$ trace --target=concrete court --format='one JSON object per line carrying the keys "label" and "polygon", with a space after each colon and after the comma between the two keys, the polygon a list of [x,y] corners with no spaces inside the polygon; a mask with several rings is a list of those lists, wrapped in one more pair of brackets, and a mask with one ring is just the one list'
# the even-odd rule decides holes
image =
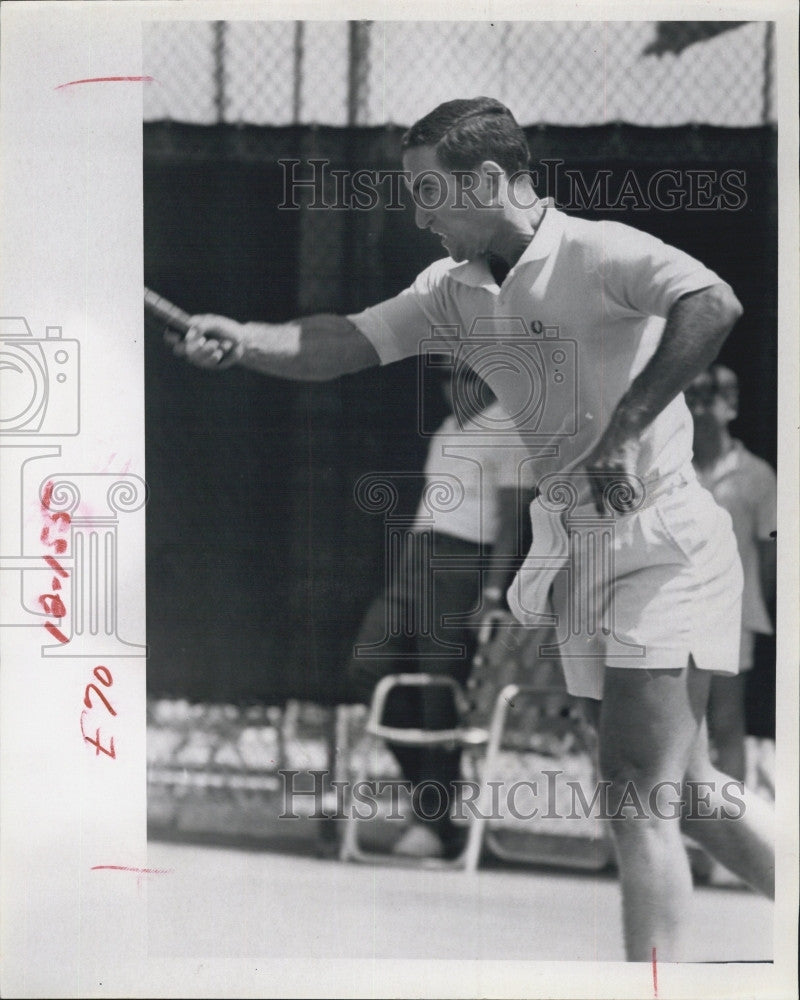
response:
{"label": "concrete court", "polygon": [[[172,872],[147,879],[149,952],[152,957],[264,958],[441,959],[475,959],[620,961],[623,957],[618,887],[613,874],[590,874],[492,864],[473,874],[348,863],[294,854],[149,842],[148,865]],[[695,890],[688,961],[756,961],[772,959],[773,904],[742,888],[700,887]]]}

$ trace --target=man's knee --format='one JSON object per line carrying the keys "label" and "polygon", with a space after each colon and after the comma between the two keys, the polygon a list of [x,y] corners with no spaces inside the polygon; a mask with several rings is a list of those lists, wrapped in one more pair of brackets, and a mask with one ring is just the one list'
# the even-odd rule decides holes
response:
{"label": "man's knee", "polygon": [[657,763],[650,751],[650,747],[641,747],[635,744],[601,739],[598,764],[601,777],[613,787],[622,787],[630,782],[640,782],[651,777],[656,778]]}
{"label": "man's knee", "polygon": [[[680,805],[684,793],[685,765],[681,762],[671,761],[649,748],[601,744],[599,758],[600,777],[604,783],[608,814],[614,820],[611,824],[612,833],[643,833],[654,824],[658,825],[661,820],[680,816]],[[619,822],[630,819],[629,823]]]}

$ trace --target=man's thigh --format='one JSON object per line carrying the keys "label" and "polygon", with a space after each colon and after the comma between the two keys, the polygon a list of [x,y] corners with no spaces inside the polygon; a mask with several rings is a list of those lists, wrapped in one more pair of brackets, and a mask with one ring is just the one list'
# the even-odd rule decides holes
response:
{"label": "man's thigh", "polygon": [[673,670],[665,669],[651,670],[605,667],[604,686],[599,725],[601,768],[605,777],[611,779],[622,777],[634,780],[638,777],[654,781],[682,781],[705,714],[711,674],[696,668],[690,660],[688,664]]}

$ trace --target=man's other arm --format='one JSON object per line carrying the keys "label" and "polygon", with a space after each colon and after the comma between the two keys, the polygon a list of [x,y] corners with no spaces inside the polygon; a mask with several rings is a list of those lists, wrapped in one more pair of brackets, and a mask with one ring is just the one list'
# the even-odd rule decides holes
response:
{"label": "man's other arm", "polygon": [[[649,361],[620,400],[602,436],[584,461],[584,466],[593,472],[607,474],[610,479],[635,469],[641,433],[692,380],[712,363],[733,326],[742,313],[742,308],[731,288],[724,282],[690,293],[678,299],[670,309],[658,347]],[[603,512],[603,481],[593,480],[590,487],[599,510]]]}
{"label": "man's other arm", "polygon": [[651,359],[619,402],[608,428],[609,438],[626,438],[639,435],[655,418],[691,381],[714,361],[730,331],[742,313],[742,307],[729,285],[722,283],[681,297],[671,308],[658,346]]}
{"label": "man's other arm", "polygon": [[215,315],[198,315],[192,317],[190,330],[183,339],[168,332],[166,336],[176,355],[201,368],[221,370],[236,364],[267,375],[299,381],[324,381],[380,364],[380,359],[373,345],[348,318],[332,314],[319,314],[280,324],[254,323],[239,323],[229,318]]}

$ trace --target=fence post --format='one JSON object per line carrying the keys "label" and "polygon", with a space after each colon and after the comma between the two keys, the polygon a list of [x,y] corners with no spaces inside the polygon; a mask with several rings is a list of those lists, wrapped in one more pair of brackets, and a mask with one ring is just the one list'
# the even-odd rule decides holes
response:
{"label": "fence post", "polygon": [[775,39],[774,22],[768,20],[766,24],[764,41],[763,79],[762,94],[762,123],[766,125],[772,121],[773,114],[772,101],[772,90],[775,64],[774,59],[774,49]]}
{"label": "fence post", "polygon": [[226,96],[225,91],[225,37],[227,25],[225,21],[216,21],[212,23],[213,39],[214,74],[214,102],[216,113],[216,120],[217,124],[223,123],[225,119]]}
{"label": "fence post", "polygon": [[303,21],[295,21],[293,52],[293,81],[292,104],[292,123],[296,125],[300,123],[302,104],[302,92],[305,25]]}
{"label": "fence post", "polygon": [[368,66],[369,36],[371,21],[350,21],[349,26],[347,124],[351,126],[361,123],[366,107]]}

